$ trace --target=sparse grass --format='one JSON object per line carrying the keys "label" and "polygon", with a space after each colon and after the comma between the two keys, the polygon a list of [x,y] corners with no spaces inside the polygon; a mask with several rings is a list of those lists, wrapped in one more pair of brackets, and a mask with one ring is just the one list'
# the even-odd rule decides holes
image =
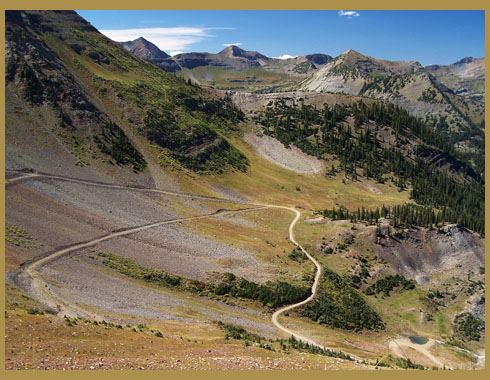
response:
{"label": "sparse grass", "polygon": [[442,311],[438,311],[436,314],[436,318],[437,326],[438,331],[441,336],[447,336],[449,333],[449,323],[447,317]]}
{"label": "sparse grass", "polygon": [[250,92],[261,91],[268,91],[271,87],[278,88],[284,88],[291,87],[297,84],[302,78],[284,73],[274,72],[268,71],[260,67],[246,70],[238,71],[225,70],[221,68],[210,66],[201,66],[191,69],[184,69],[179,75],[185,78],[193,77],[199,81],[202,85],[206,85],[221,89]]}
{"label": "sparse grass", "polygon": [[290,260],[287,256],[294,247],[288,237],[288,227],[295,215],[290,211],[277,209],[263,209],[239,214],[235,217],[227,216],[215,218],[211,224],[205,220],[182,224],[184,228],[187,228],[201,236],[251,252],[256,260],[263,264],[263,274],[265,278],[274,279],[287,279],[296,283],[301,283],[304,271],[312,267],[312,263],[299,264]]}
{"label": "sparse grass", "polygon": [[[139,332],[136,324],[124,327],[117,323],[96,321],[78,318],[68,318],[72,326],[68,326],[63,318],[51,315],[28,314],[23,304],[15,304],[16,300],[23,299],[29,304],[35,302],[7,285],[7,309],[5,315],[5,347],[6,369],[88,369],[92,366],[98,369],[236,369],[263,368],[270,367],[278,369],[324,369],[326,365],[330,369],[344,369],[359,368],[359,364],[342,362],[324,356],[301,353],[295,350],[286,353],[250,346],[245,348],[242,341],[225,340],[222,331],[213,323],[150,320],[148,326],[141,325],[143,331]],[[26,336],[25,331],[31,332]]]}
{"label": "sparse grass", "polygon": [[12,224],[13,223],[6,223],[5,238],[6,242],[8,242],[16,246],[26,248],[34,248],[43,245],[34,241],[33,237],[29,234],[23,229]]}
{"label": "sparse grass", "polygon": [[[344,185],[342,181],[343,175],[327,178],[321,174],[309,175],[301,174],[278,166],[264,159],[250,146],[237,137],[233,137],[229,141],[249,158],[250,166],[246,173],[229,173],[209,178],[210,182],[218,184],[231,189],[247,197],[261,202],[293,206],[298,205],[307,209],[312,209],[331,207],[342,202],[348,209],[356,209],[361,206],[374,209],[383,205],[402,204],[409,201],[409,191],[398,192],[397,188],[388,181],[384,184],[378,184],[370,180],[365,180]],[[369,190],[372,186],[376,188],[382,192],[381,195]],[[326,167],[330,167],[330,162],[325,162]],[[297,185],[301,187],[301,191],[296,190]]]}

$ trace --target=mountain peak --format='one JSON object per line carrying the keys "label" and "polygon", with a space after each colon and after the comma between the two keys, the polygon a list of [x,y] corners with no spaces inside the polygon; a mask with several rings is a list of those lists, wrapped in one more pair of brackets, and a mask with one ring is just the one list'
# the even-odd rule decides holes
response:
{"label": "mountain peak", "polygon": [[244,58],[250,60],[264,59],[268,59],[269,58],[255,51],[247,51],[238,47],[238,46],[234,45],[230,45],[217,54],[221,56],[228,58]]}
{"label": "mountain peak", "polygon": [[340,54],[343,55],[363,55],[351,48],[348,49],[342,53]]}
{"label": "mountain peak", "polygon": [[472,63],[475,59],[476,58],[470,57],[466,57],[462,59],[452,64],[452,65],[456,65]]}
{"label": "mountain peak", "polygon": [[221,51],[221,53],[226,52],[230,52],[234,54],[240,54],[243,52],[245,52],[246,51],[240,48],[236,45],[230,45]]}
{"label": "mountain peak", "polygon": [[370,60],[371,58],[356,51],[352,49],[348,49],[339,55],[347,65],[354,65],[360,60]]}
{"label": "mountain peak", "polygon": [[162,51],[155,45],[149,41],[142,37],[140,37],[132,41],[122,42],[121,45],[127,50],[133,53],[139,57],[143,59],[149,60],[154,59],[167,58],[170,56]]}

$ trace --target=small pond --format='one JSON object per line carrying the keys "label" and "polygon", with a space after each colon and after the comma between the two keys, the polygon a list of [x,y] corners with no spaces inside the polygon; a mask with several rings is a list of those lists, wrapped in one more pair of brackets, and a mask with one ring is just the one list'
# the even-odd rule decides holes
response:
{"label": "small pond", "polygon": [[412,343],[418,344],[422,345],[428,342],[428,339],[423,337],[411,336],[409,338]]}

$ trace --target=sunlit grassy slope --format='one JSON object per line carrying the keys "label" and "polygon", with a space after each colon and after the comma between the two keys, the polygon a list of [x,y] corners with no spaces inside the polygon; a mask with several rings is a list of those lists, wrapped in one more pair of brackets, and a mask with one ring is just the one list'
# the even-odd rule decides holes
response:
{"label": "sunlit grassy slope", "polygon": [[[324,208],[336,205],[343,205],[350,209],[356,209],[357,207],[374,208],[386,204],[399,204],[409,201],[409,191],[399,192],[397,187],[390,183],[379,184],[374,181],[364,179],[358,182],[347,181],[343,182],[344,176],[340,174],[334,177],[328,178],[322,173],[311,175],[297,173],[279,166],[266,160],[256,153],[254,149],[237,137],[231,139],[234,145],[250,159],[250,169],[245,173],[232,172],[219,176],[209,177],[210,182],[229,188],[243,195],[252,200],[265,203],[271,203],[308,208]],[[330,166],[330,162],[325,162],[326,167]],[[377,193],[372,188],[378,189],[381,193]]]}

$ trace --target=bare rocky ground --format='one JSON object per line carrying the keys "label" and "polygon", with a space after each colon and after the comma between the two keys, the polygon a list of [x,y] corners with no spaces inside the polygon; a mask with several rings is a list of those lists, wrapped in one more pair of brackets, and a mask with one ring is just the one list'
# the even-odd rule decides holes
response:
{"label": "bare rocky ground", "polygon": [[[11,263],[13,272],[7,272],[7,282],[14,283],[29,294],[31,285],[24,278],[14,276],[15,268],[23,262],[60,247],[83,241],[87,241],[123,227],[142,225],[157,221],[173,219],[177,216],[171,212],[177,208],[175,198],[158,194],[120,189],[112,189],[50,179],[37,179],[20,181],[8,186],[6,216],[10,224],[29,232],[33,245],[28,247],[15,247],[7,242],[7,258]],[[75,253],[44,266],[41,271],[41,275],[60,298],[88,310],[95,315],[105,315],[109,320],[125,318],[133,320],[158,319],[162,320],[205,321],[219,320],[243,326],[262,335],[269,336],[276,332],[267,315],[255,311],[201,298],[155,290],[112,272],[96,261]],[[263,281],[266,274],[252,253],[203,238],[186,230],[185,224],[159,227],[128,236],[107,241],[94,248],[132,258],[139,264],[160,269],[189,278],[204,280],[209,272],[216,271],[223,272],[231,269],[223,266],[223,259],[233,259],[233,272],[255,281]],[[218,206],[212,202],[185,200],[185,204],[193,215],[215,212]],[[240,224],[250,222],[239,217],[225,216],[226,221]]]}
{"label": "bare rocky ground", "polygon": [[152,287],[138,281],[134,281],[107,268],[98,261],[90,258],[85,254],[79,255],[75,254],[70,257],[65,257],[50,265],[42,268],[41,273],[48,281],[51,289],[62,299],[78,305],[98,315],[98,319],[117,320],[124,324],[129,323],[138,324],[150,319],[157,320],[174,320],[186,322],[207,321],[214,321],[218,320],[242,326],[263,336],[276,336],[276,331],[267,314],[250,309],[231,305],[186,293]]}
{"label": "bare rocky ground", "polygon": [[312,174],[320,172],[325,167],[325,163],[312,156],[306,154],[296,147],[292,146],[288,149],[280,142],[272,137],[264,135],[257,135],[258,130],[256,130],[248,133],[244,136],[244,140],[253,146],[259,154],[267,160],[280,166],[299,173],[308,174]]}
{"label": "bare rocky ground", "polygon": [[469,270],[478,273],[480,267],[484,267],[485,261],[484,240],[464,228],[454,225],[448,225],[439,230],[414,229],[408,230],[397,236],[383,238],[377,246],[377,250],[385,261],[392,265],[395,270],[408,278],[429,277],[434,274],[447,272],[453,275],[466,276]]}
{"label": "bare rocky ground", "polygon": [[[7,170],[20,170],[28,168],[41,172],[82,179],[113,183],[151,187],[156,186],[153,172],[148,169],[140,173],[135,173],[128,167],[123,167],[116,165],[111,165],[101,160],[92,160],[90,165],[76,164],[79,160],[77,153],[89,158],[94,152],[87,150],[82,153],[72,141],[64,139],[56,133],[52,126],[53,120],[49,120],[48,113],[41,110],[40,114],[45,113],[45,118],[38,116],[37,111],[30,110],[23,102],[18,99],[18,95],[10,87],[6,87],[6,117],[7,123],[5,133],[5,166]],[[164,172],[159,169],[158,174],[159,188],[164,188],[175,191],[180,190],[177,182]],[[86,145],[83,140],[80,145]]]}
{"label": "bare rocky ground", "polygon": [[[44,248],[24,250],[26,256],[24,260],[54,248],[88,240],[123,227],[132,227],[175,218],[174,210],[182,206],[182,199],[153,193],[147,193],[122,189],[113,189],[49,179],[28,179],[8,187],[7,196],[6,219],[12,224],[29,232]],[[225,257],[235,258],[238,274],[241,267],[248,270],[242,271],[245,276],[255,280],[262,278],[259,264],[251,253],[205,239],[176,226],[163,226],[149,231],[141,232],[130,237],[104,243],[101,248],[110,252],[128,255],[143,265],[154,266],[186,277],[204,279],[206,272],[224,269],[215,263]],[[227,204],[219,205],[183,200],[193,215],[212,214],[218,207],[227,207]],[[250,222],[240,218],[227,216],[226,220],[241,224]],[[111,249],[113,243],[116,252]]]}
{"label": "bare rocky ground", "polygon": [[[141,265],[159,269],[188,278],[206,280],[206,273],[213,271],[225,272],[230,270],[236,274],[257,281],[264,280],[265,273],[261,273],[261,264],[255,259],[251,253],[244,250],[228,246],[200,237],[183,229],[188,222],[182,222],[181,226],[175,225],[169,225],[161,226],[147,230],[125,237],[104,242],[94,247],[99,250],[128,257]],[[218,263],[223,259],[233,260],[234,264],[233,268],[225,268]],[[214,223],[211,218],[207,223]]]}
{"label": "bare rocky ground", "polygon": [[304,102],[304,104],[310,105],[323,106],[326,102],[330,106],[337,104],[347,104],[354,103],[362,99],[364,102],[369,102],[372,100],[352,95],[314,92],[294,91],[284,93],[276,93],[256,94],[240,92],[226,92],[224,90],[222,94],[229,93],[234,103],[248,115],[251,111],[257,111],[271,102],[281,99],[285,100],[286,104],[290,105],[294,102]]}
{"label": "bare rocky ground", "polygon": [[156,221],[170,219],[176,217],[169,210],[173,201],[161,194],[139,192],[123,189],[105,188],[101,187],[61,181],[45,178],[26,180],[31,188],[49,198],[72,209],[78,209],[88,214],[111,222],[120,226],[136,226]]}

